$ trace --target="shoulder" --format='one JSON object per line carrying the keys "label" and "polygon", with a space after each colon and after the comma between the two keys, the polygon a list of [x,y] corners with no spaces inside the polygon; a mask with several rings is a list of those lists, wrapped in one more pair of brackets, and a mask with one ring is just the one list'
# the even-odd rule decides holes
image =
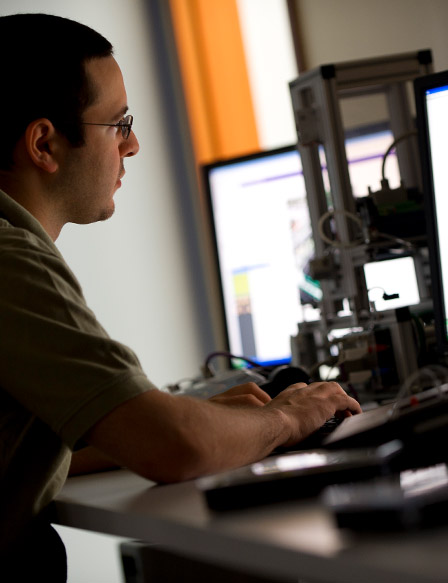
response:
{"label": "shoulder", "polygon": [[0,271],[2,275],[0,286],[1,295],[8,293],[29,293],[37,288],[45,288],[71,295],[82,296],[82,291],[78,281],[51,240],[46,240],[30,230],[12,225],[4,219],[0,219]]}
{"label": "shoulder", "polygon": [[50,257],[57,257],[58,253],[56,247],[29,230],[19,227],[13,225],[4,219],[0,219],[0,261],[2,256],[10,258],[14,256],[18,257],[35,254],[39,254],[46,255]]}
{"label": "shoulder", "polygon": [[53,246],[49,240],[45,240],[43,237],[32,231],[33,230],[22,226],[16,226],[6,219],[0,216],[0,244],[10,243],[23,244],[31,244],[50,249]]}

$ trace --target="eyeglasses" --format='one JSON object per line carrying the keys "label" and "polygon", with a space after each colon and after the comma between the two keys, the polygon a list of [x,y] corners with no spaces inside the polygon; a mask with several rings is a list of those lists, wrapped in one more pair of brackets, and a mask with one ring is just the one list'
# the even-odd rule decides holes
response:
{"label": "eyeglasses", "polygon": [[132,128],[133,120],[133,115],[128,115],[115,124],[97,123],[86,122],[82,122],[83,126],[84,125],[107,126],[121,128],[121,132],[124,139],[128,139]]}

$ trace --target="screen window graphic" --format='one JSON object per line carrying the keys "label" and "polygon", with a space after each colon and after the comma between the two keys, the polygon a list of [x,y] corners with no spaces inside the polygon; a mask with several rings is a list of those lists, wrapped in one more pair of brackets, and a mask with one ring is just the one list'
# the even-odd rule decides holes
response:
{"label": "screen window graphic", "polygon": [[233,278],[234,284],[234,290],[237,314],[238,314],[238,321],[241,339],[242,350],[242,354],[255,355],[256,351],[255,339],[250,296],[249,279],[249,272],[244,268],[242,270],[235,273]]}
{"label": "screen window graphic", "polygon": [[[296,146],[289,147],[222,162],[207,167],[206,174],[219,268],[229,348],[231,352],[254,360],[262,364],[281,364],[291,361],[290,337],[296,335],[298,323],[319,319],[320,315],[317,305],[322,296],[319,284],[310,277],[308,266],[314,252],[314,248],[301,160]],[[382,129],[348,139],[346,147],[353,192],[355,196],[366,196],[370,185],[374,191],[380,186],[382,158],[392,141],[391,131]],[[400,184],[397,159],[392,155],[388,161],[387,173],[392,189]],[[328,184],[323,159],[324,183]]]}

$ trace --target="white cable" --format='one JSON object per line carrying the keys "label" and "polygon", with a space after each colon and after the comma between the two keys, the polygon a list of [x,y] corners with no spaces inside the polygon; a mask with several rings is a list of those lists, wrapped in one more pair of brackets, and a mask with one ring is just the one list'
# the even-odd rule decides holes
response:
{"label": "white cable", "polygon": [[333,247],[340,248],[350,248],[354,247],[363,242],[363,238],[356,241],[346,242],[339,242],[332,239],[327,236],[324,231],[324,223],[330,218],[338,214],[342,214],[353,221],[357,224],[361,231],[363,230],[363,225],[361,219],[354,214],[346,210],[330,210],[323,214],[320,218],[318,222],[318,232],[321,239]]}
{"label": "white cable", "polygon": [[382,178],[384,181],[385,177],[385,166],[387,158],[390,153],[398,143],[404,140],[409,138],[409,137],[417,135],[417,131],[412,131],[402,135],[396,139],[394,140],[385,153],[383,157],[382,166]]}
{"label": "white cable", "polygon": [[[422,368],[415,371],[406,379],[399,391],[395,402],[392,408],[389,412],[389,416],[393,417],[396,415],[403,400],[412,395],[412,387],[416,381],[425,376],[430,379],[433,385],[437,389],[440,396],[446,398],[446,395],[441,390],[441,384],[444,384],[448,379],[448,371],[446,367],[439,365],[427,365]],[[440,373],[441,377],[437,377],[438,373]]]}

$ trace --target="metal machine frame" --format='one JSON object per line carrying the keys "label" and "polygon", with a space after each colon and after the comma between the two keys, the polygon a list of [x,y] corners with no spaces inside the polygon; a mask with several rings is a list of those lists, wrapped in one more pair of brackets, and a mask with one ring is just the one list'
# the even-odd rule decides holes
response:
{"label": "metal machine frame", "polygon": [[[396,150],[403,188],[421,189],[421,174],[416,140],[399,140],[403,136],[415,131],[407,87],[415,78],[432,72],[432,58],[430,50],[322,66],[305,73],[289,84],[298,138],[298,149],[301,156],[315,247],[315,264],[322,275],[320,279],[323,293],[320,323],[301,323],[299,330],[310,342],[298,358],[293,339],[293,361],[303,365],[303,356],[316,342],[316,331],[323,335],[331,328],[355,326],[367,327],[372,317],[363,268],[371,256],[368,252],[369,236],[361,217],[358,216],[350,182],[345,146],[343,121],[339,101],[344,98],[384,93],[386,97],[391,130],[397,143]],[[323,145],[331,191],[329,196],[324,187],[319,150]],[[338,315],[343,299],[349,302],[351,315],[342,319]],[[400,382],[414,369],[415,363],[400,370]],[[430,297],[420,276],[421,298]],[[331,232],[325,218],[331,217],[333,223]],[[396,350],[403,352],[405,347],[399,346]]]}

